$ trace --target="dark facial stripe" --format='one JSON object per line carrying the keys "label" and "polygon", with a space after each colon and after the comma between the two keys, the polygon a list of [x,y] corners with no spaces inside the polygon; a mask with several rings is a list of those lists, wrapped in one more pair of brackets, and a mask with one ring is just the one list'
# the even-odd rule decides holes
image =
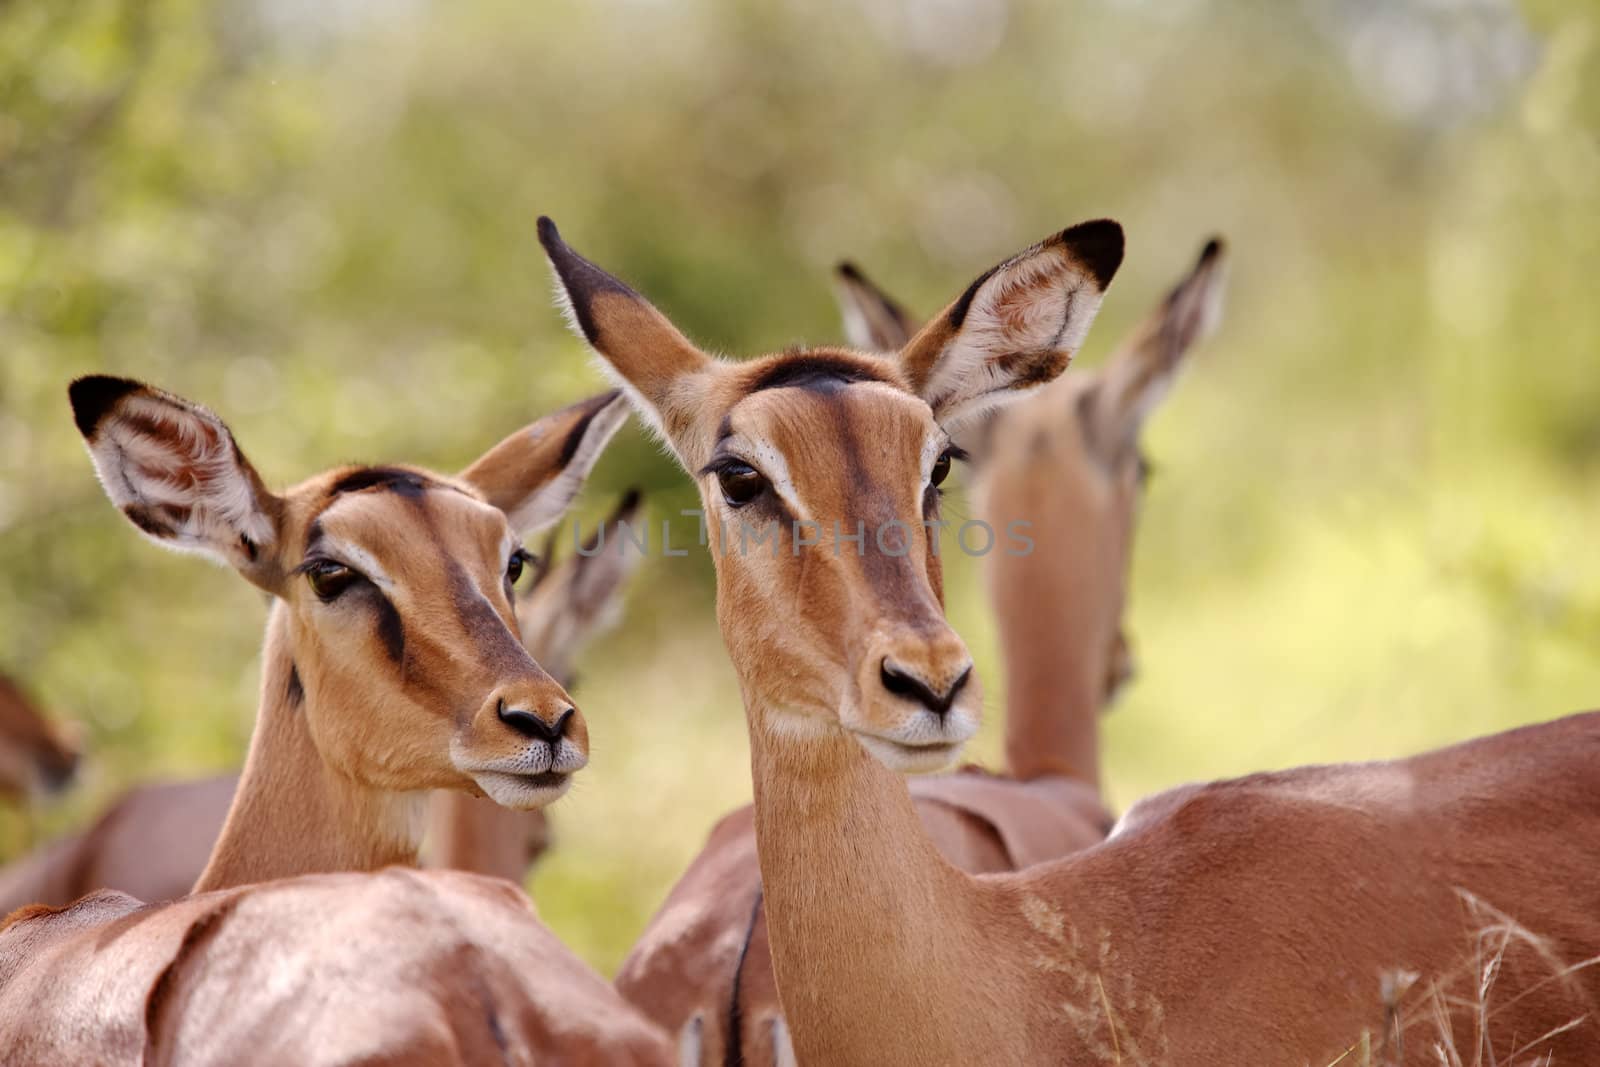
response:
{"label": "dark facial stripe", "polygon": [[[881,603],[891,607],[907,621],[919,617],[920,585],[925,580],[935,587],[936,598],[941,581],[918,567],[918,556],[911,550],[916,538],[916,525],[904,519],[908,528],[897,528],[892,536],[903,538],[908,551],[903,555],[892,555],[881,550],[876,541],[876,531],[891,519],[898,518],[892,504],[896,495],[874,477],[860,459],[870,453],[871,427],[862,425],[857,411],[842,407],[840,414],[841,449],[847,467],[843,484],[850,487],[846,503],[852,517],[864,523],[867,540],[859,559],[864,578]],[[930,572],[938,565],[931,554],[927,562]],[[926,506],[926,498],[919,495],[918,501]]]}
{"label": "dark facial stripe", "polygon": [[403,662],[405,653],[405,638],[402,620],[388,597],[374,588],[376,599],[377,623],[377,632],[391,661],[398,664]]}
{"label": "dark facial stripe", "polygon": [[298,707],[304,702],[304,688],[296,667],[292,662],[285,694],[286,700],[291,707]]}
{"label": "dark facial stripe", "polygon": [[329,489],[329,496],[336,496],[343,493],[380,489],[395,492],[403,496],[414,497],[420,496],[425,490],[444,486],[414,471],[389,467],[367,467],[357,469],[339,478]]}
{"label": "dark facial stripe", "polygon": [[775,363],[761,372],[750,384],[747,392],[752,393],[768,389],[791,387],[824,390],[863,381],[889,382],[888,378],[858,361],[825,354],[801,354]]}
{"label": "dark facial stripe", "polygon": [[510,670],[526,667],[529,657],[508,623],[481,593],[460,563],[450,557],[446,561],[452,598],[462,630],[477,644],[476,652],[497,670]]}

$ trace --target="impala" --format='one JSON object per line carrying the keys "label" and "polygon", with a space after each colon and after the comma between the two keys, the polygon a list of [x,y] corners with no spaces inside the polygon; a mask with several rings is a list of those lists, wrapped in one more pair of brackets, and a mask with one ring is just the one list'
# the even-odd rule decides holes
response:
{"label": "impala", "polygon": [[[1495,1062],[1582,1062],[1600,1040],[1594,1009],[1600,973],[1581,962],[1600,951],[1599,713],[1579,716],[1392,763],[1310,768],[1190,788],[1132,814],[1107,843],[1012,874],[973,876],[950,866],[929,840],[901,772],[946,764],[975,731],[980,697],[967,651],[942,616],[939,559],[925,521],[935,520],[951,430],[1010,393],[1054,379],[1077,348],[1121,255],[1121,231],[1111,222],[1075,226],[985,273],[890,359],[824,347],[729,364],[703,354],[637,293],[569,249],[547,219],[540,232],[576,326],[698,482],[712,534],[721,628],[741,683],[750,735],[756,834],[773,968],[798,1062],[815,1065],[1006,1063],[1332,1063],[1368,1039],[1404,1063],[1438,1062],[1415,1030],[1418,1018],[1464,1047],[1492,1049]],[[805,522],[886,528],[906,531],[885,545],[816,545]],[[777,528],[774,551],[741,551],[726,529],[763,521]],[[1504,938],[1512,920],[1542,940]]]}
{"label": "impala", "polygon": [[[99,888],[114,889],[146,901],[167,900],[186,894],[199,877],[219,835],[239,781],[236,774],[146,784],[131,789],[110,806],[85,831],[54,842],[0,870],[0,916],[28,903],[63,905]],[[528,577],[516,586],[518,627],[525,649],[557,682],[570,690],[573,661],[581,648],[615,620],[622,587],[642,556],[622,549],[623,539],[612,537],[556,564],[553,557],[556,540],[552,534]],[[429,865],[493,875],[519,882],[549,840],[543,810],[517,811],[464,793],[440,790],[429,797],[425,857]],[[608,525],[629,521],[637,507],[637,495],[630,492],[608,520]]]}
{"label": "impala", "polygon": [[[1098,372],[1067,371],[1060,380],[997,412],[983,445],[978,513],[997,530],[1020,519],[1043,550],[1027,553],[991,552],[985,559],[1006,661],[1005,774],[963,773],[910,779],[911,794],[929,839],[949,862],[972,874],[1012,870],[1053,859],[1102,840],[1111,826],[1099,789],[1099,719],[1131,670],[1122,630],[1128,561],[1144,466],[1137,447],[1140,425],[1188,351],[1214,323],[1223,281],[1221,245],[1212,241],[1189,274]],[[627,999],[681,1038],[684,1063],[784,1064],[788,1055],[760,898],[760,876],[751,808],[726,816],[624,962],[615,984]],[[915,332],[905,311],[852,266],[838,270],[840,302],[851,341],[872,351],[897,351]]]}
{"label": "impala", "polygon": [[[193,896],[153,909],[117,892],[96,893],[63,910],[29,906],[11,915],[0,935],[0,1062],[239,1062],[239,1055],[282,1062],[465,1062],[484,1047],[602,1062],[665,1062],[667,1041],[539,926],[521,895],[497,880],[439,872],[290,879],[415,863],[428,788],[484,793],[507,806],[534,809],[559,797],[587,759],[587,730],[564,689],[530,657],[518,639],[511,590],[525,562],[520,537],[559,516],[626,412],[614,393],[586,400],[508,437],[455,478],[403,466],[339,467],[280,494],[271,493],[215,414],[174,396],[125,379],[90,377],[72,383],[73,413],[107,493],[138,529],[160,543],[218,558],[271,595],[258,720],[233,804]],[[358,1015],[329,988],[352,974],[383,1004]],[[480,945],[479,928],[500,931]]]}

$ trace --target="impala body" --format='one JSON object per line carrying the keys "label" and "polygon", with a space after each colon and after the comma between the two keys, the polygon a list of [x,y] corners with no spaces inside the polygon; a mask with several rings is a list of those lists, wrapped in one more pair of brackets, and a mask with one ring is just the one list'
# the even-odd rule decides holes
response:
{"label": "impala body", "polygon": [[[546,220],[540,232],[580,330],[697,481],[712,531],[721,630],[743,687],[751,745],[755,826],[771,955],[787,1026],[799,1063],[837,1065],[996,1063],[1332,1063],[1370,1043],[1405,1065],[1437,1061],[1434,1039],[1492,1062],[1584,1062],[1600,1044],[1600,967],[1600,832],[1600,713],[1573,717],[1394,763],[1305,769],[1192,788],[1133,815],[1107,843],[1012,874],[974,876],[953,867],[930,842],[902,773],[947,763],[976,729],[979,699],[968,653],[942,616],[940,562],[921,523],[938,517],[935,491],[952,434],[998,399],[1057,377],[1081,341],[1123,249],[1114,223],[1075,226],[987,272],[889,359],[836,349],[804,349],[733,365],[707,357],[632,289],[574,253]],[[892,551],[838,554],[799,535],[793,519],[908,527]],[[778,520],[773,554],[740,552],[720,531],[743,517]]]}
{"label": "impala body", "polygon": [[[962,773],[912,778],[908,782],[923,829],[944,859],[972,874],[1010,871],[1069,854],[1102,840],[1112,825],[1099,790],[1099,720],[1132,669],[1122,625],[1129,555],[1145,466],[1136,443],[1141,423],[1191,347],[1214,323],[1222,285],[1221,244],[1210,243],[1193,269],[1098,372],[1068,371],[1061,379],[994,413],[978,435],[978,513],[994,530],[1025,522],[1033,552],[990,552],[985,561],[1007,667],[1006,767],[1000,775],[966,767]],[[624,995],[664,1027],[681,1034],[681,1057],[711,1067],[729,1062],[732,1047],[747,1067],[793,1062],[773,974],[761,889],[753,811],[748,806],[722,819],[624,963],[615,984]],[[882,293],[857,269],[846,264],[838,273],[840,302],[851,341],[870,351],[897,352],[917,331],[902,305]]]}

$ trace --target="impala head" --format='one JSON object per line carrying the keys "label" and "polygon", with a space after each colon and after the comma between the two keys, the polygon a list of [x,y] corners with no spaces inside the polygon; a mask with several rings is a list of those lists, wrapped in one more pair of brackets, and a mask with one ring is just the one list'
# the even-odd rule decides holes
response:
{"label": "impala head", "polygon": [[771,712],[776,729],[846,729],[883,763],[900,770],[933,770],[948,763],[977,729],[981,699],[968,651],[943,617],[940,563],[926,523],[938,522],[939,488],[953,457],[949,428],[1061,373],[1086,333],[1123,251],[1120,226],[1100,220],[1066,230],[988,271],[891,358],[832,347],[796,350],[737,363],[714,360],[694,346],[642,297],[571,250],[546,218],[539,231],[575,324],[699,484],[717,568],[719,618],[749,701]]}
{"label": "impala head", "polygon": [[[1226,275],[1224,245],[1215,237],[1204,246],[1196,263],[1103,365],[1092,370],[1072,369],[1058,381],[989,419],[973,448],[981,470],[977,488],[985,499],[984,511],[995,521],[1027,520],[1036,551],[1053,553],[1050,567],[993,568],[995,582],[1015,581],[1018,588],[994,590],[1022,604],[1045,596],[1069,605],[1075,619],[1072,637],[1101,658],[1104,686],[1095,699],[1108,700],[1133,671],[1131,648],[1121,625],[1134,523],[1148,468],[1139,443],[1143,423],[1167,392],[1193,346],[1212,331],[1219,320]],[[889,351],[904,344],[914,327],[904,311],[851,264],[837,270],[835,282],[846,330],[853,343]]]}
{"label": "impala head", "polygon": [[79,755],[76,743],[67,737],[61,728],[53,723],[11,678],[0,673],[0,796],[19,798],[58,791],[70,783],[76,771]]}
{"label": "impala head", "polygon": [[324,762],[366,787],[397,791],[449,787],[487,794],[506,807],[539,807],[560,795],[587,760],[587,729],[566,693],[525,651],[518,637],[512,591],[525,562],[520,538],[558,518],[627,411],[615,392],[586,400],[511,435],[454,478],[410,466],[338,467],[277,495],[269,491],[216,414],[134,380],[95,376],[74,381],[70,393],[74,414],[106,492],[136,527],[157,543],[224,561],[275,598],[270,636],[291,659],[282,697],[305,722]]}

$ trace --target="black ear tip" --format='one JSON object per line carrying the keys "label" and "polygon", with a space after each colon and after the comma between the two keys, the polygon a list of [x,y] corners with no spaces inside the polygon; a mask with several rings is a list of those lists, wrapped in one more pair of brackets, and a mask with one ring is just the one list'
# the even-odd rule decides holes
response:
{"label": "black ear tip", "polygon": [[542,245],[547,251],[551,251],[553,246],[559,246],[563,244],[559,231],[554,221],[548,216],[541,215],[538,219],[536,226],[538,237]]}
{"label": "black ear tip", "polygon": [[1063,231],[1059,239],[1090,272],[1101,288],[1107,286],[1121,264],[1124,253],[1124,233],[1119,223],[1107,218],[1078,224]]}
{"label": "black ear tip", "polygon": [[861,272],[854,262],[849,260],[842,260],[835,267],[835,274],[842,279],[854,282],[863,282],[864,278]]}
{"label": "black ear tip", "polygon": [[142,383],[129,379],[100,375],[91,375],[78,378],[69,385],[69,398],[77,428],[85,438],[92,438],[95,430],[108,411],[123,397],[144,388]]}
{"label": "black ear tip", "polygon": [[1228,248],[1225,241],[1221,236],[1212,236],[1207,242],[1201,252],[1196,267],[1206,267],[1223,256]]}

